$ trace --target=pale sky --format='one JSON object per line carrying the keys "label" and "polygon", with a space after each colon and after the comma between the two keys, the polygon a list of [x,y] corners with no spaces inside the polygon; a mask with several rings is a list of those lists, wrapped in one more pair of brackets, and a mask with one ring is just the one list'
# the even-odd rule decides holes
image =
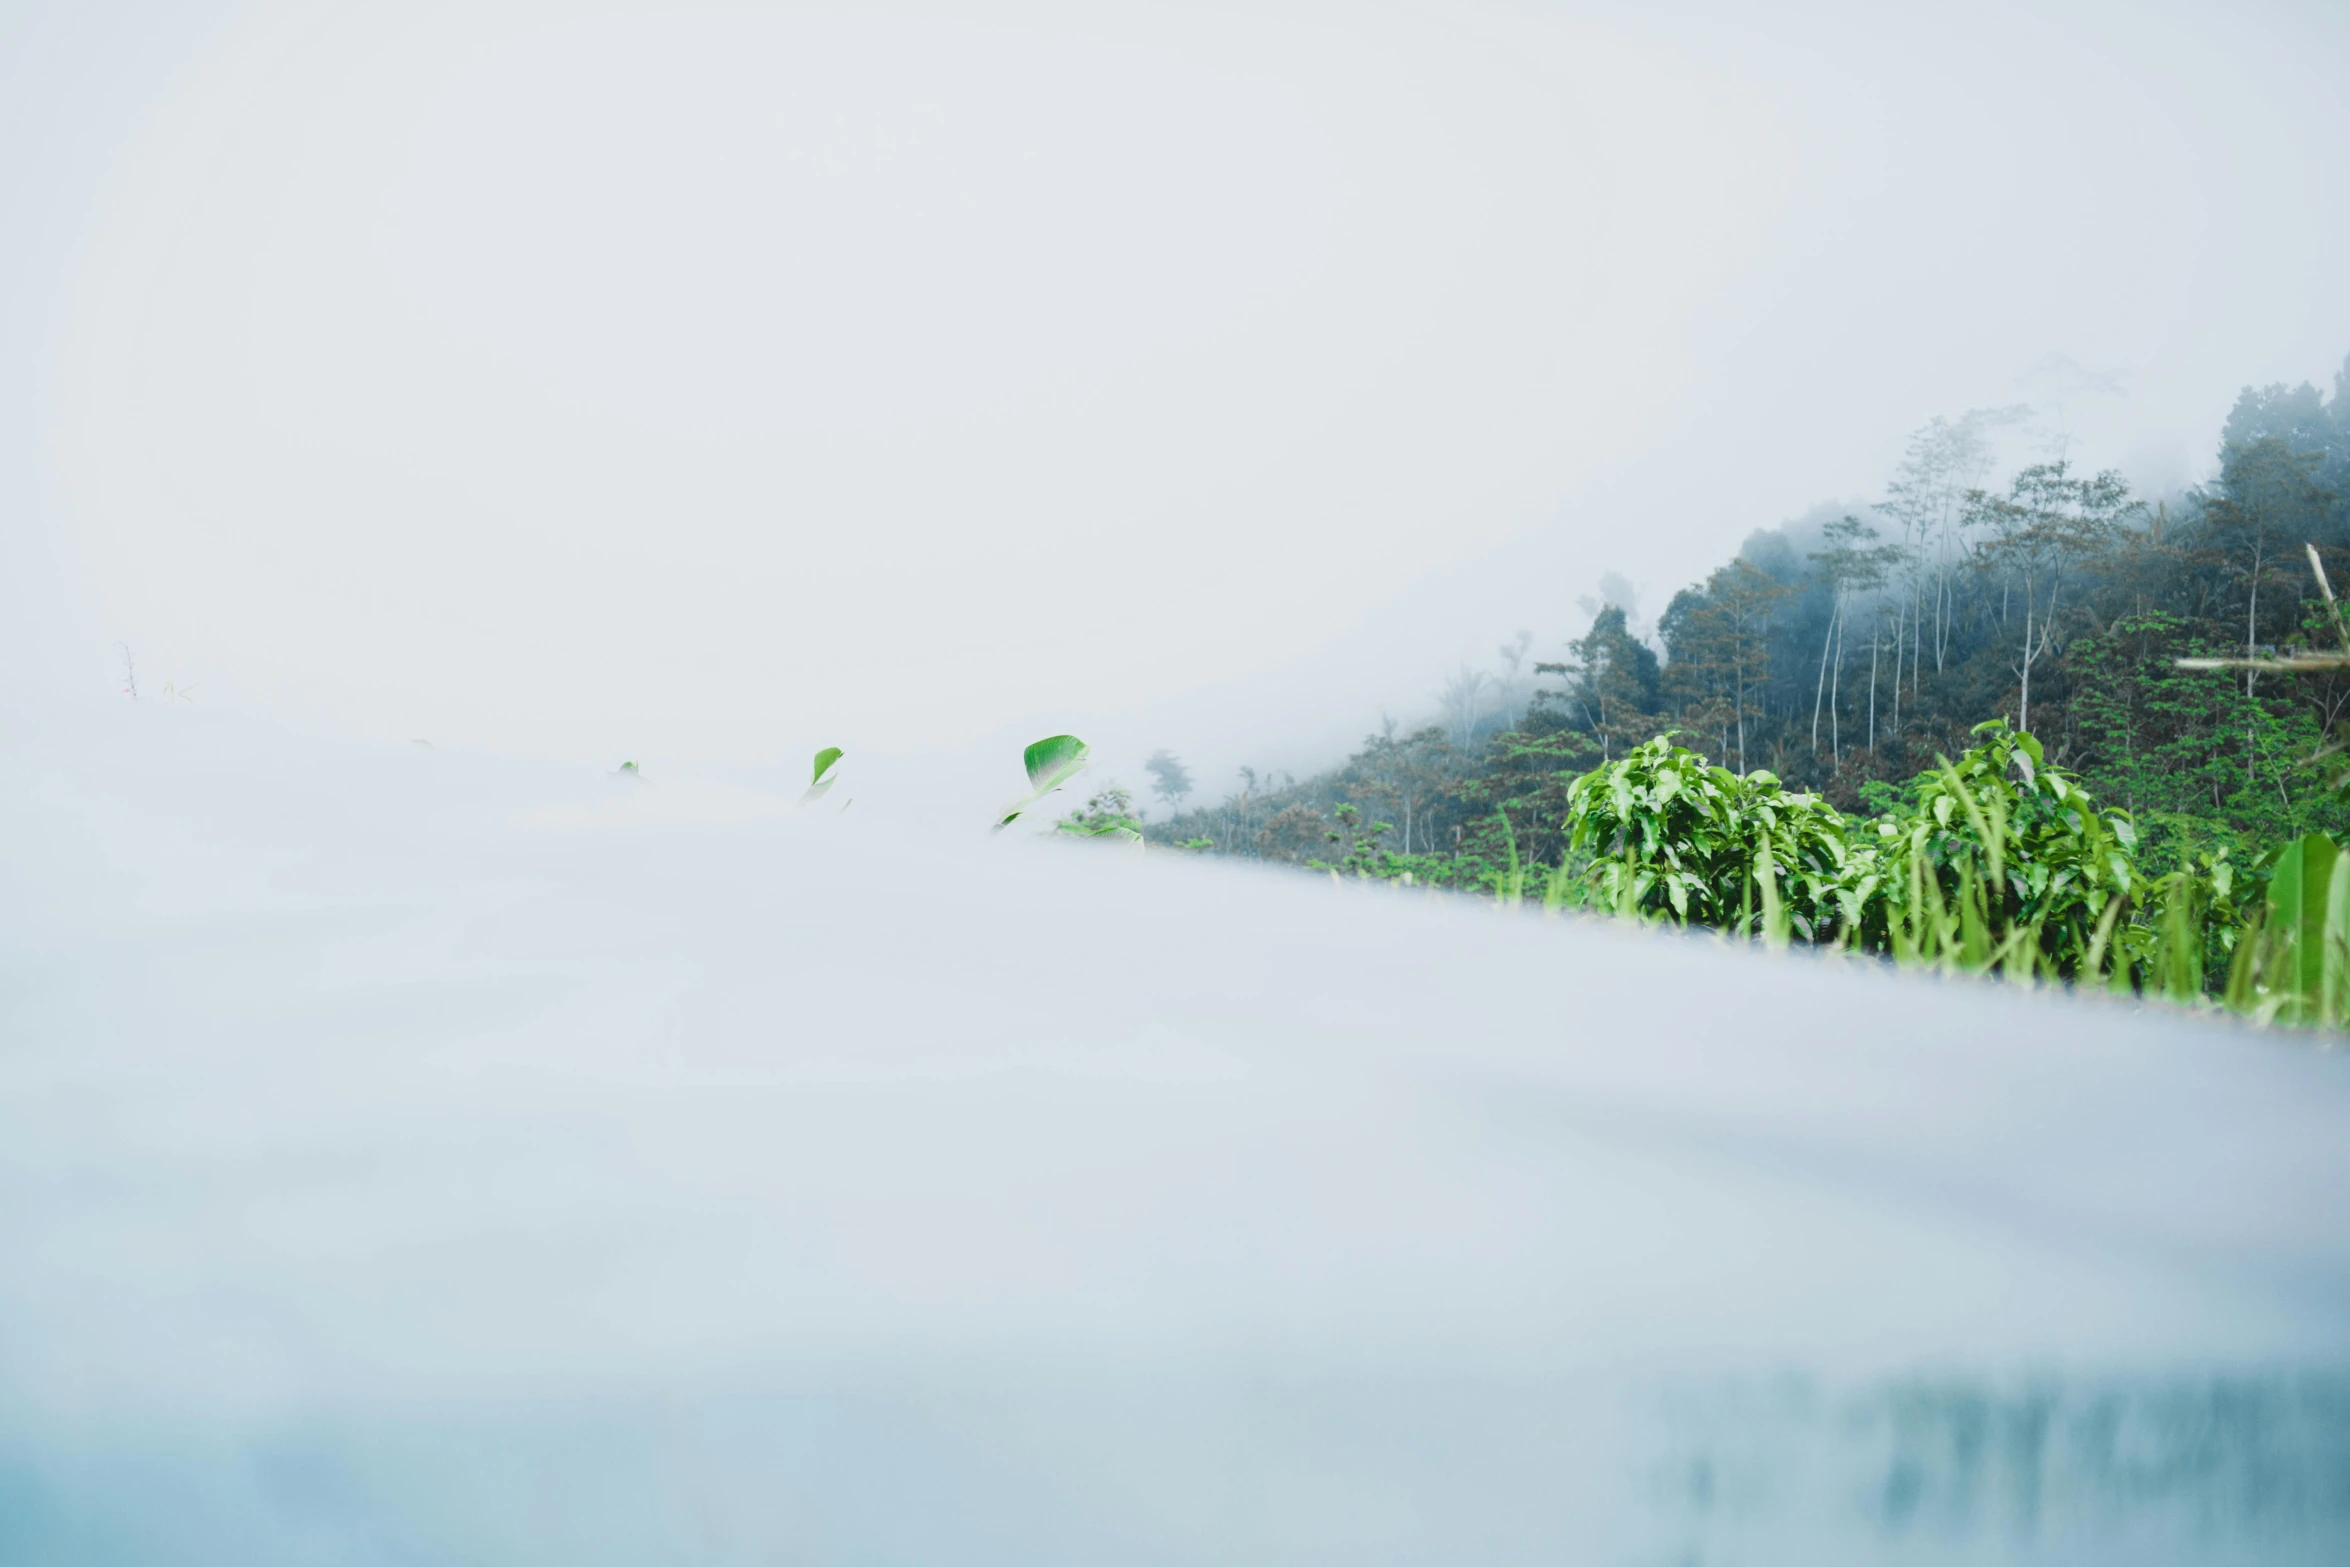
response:
{"label": "pale sky", "polygon": [[467,4],[8,7],[0,16],[6,305],[0,510],[18,688],[114,694],[123,642],[148,687],[349,734],[571,759],[763,764],[832,743],[909,755],[1077,726],[1120,765],[1163,743],[1194,757],[1213,788],[1236,761],[1312,766],[1391,712],[1424,711],[1446,669],[1527,626],[1553,652],[1604,570],[1640,583],[1651,612],[1747,534],[1827,498],[1874,495],[1908,431],[1937,413],[2029,400],[2073,433],[2076,457],[2164,484],[2196,477],[2237,386],[2330,376],[2350,346],[2349,20],[2324,6],[921,5]]}

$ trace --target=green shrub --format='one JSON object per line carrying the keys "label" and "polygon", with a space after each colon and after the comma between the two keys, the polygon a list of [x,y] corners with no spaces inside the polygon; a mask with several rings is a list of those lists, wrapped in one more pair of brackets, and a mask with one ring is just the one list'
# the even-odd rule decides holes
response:
{"label": "green shrub", "polygon": [[1815,795],[1789,792],[1766,770],[1737,775],[1659,737],[1576,779],[1568,792],[1569,851],[1590,856],[1568,901],[1628,915],[1667,918],[1677,924],[1765,932],[1777,909],[1802,938],[1816,942],[1856,928],[1875,888],[1865,865],[1857,862],[1843,816]]}
{"label": "green shrub", "polygon": [[1093,838],[1103,837],[1139,844],[1143,841],[1142,824],[1134,812],[1131,792],[1111,785],[1089,797],[1082,808],[1071,812],[1056,823],[1056,833]]}
{"label": "green shrub", "polygon": [[2124,923],[2151,891],[2136,864],[2137,830],[2126,811],[2097,808],[2076,779],[2046,763],[2039,741],[1999,720],[1976,727],[1977,744],[1916,778],[1893,808],[1861,828],[1874,842],[1877,904],[1868,912],[1864,942],[1906,961],[1977,972],[1995,970],[2025,979],[2041,973],[2066,978],[2101,973],[2114,955],[2130,954],[2137,929]]}

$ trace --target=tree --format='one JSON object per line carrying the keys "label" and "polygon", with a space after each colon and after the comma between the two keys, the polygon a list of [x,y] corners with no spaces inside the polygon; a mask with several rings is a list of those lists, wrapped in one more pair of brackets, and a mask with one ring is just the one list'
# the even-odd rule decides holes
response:
{"label": "tree", "polygon": [[[1423,724],[1389,724],[1341,768],[1290,787],[1253,779],[1237,798],[1153,831],[1181,843],[1212,833],[1232,851],[1308,855],[1386,876],[1457,887],[1511,886],[1509,864],[1550,866],[1566,886],[1587,868],[1569,843],[1576,780],[1596,765],[1666,788],[1646,742],[1710,751],[1744,778],[1762,770],[1875,820],[1853,846],[1875,855],[1881,827],[1911,832],[1927,780],[1896,781],[1928,758],[1981,752],[1981,783],[2019,758],[2074,770],[2143,813],[2151,854],[2218,887],[2215,860],[2234,852],[2238,889],[2258,898],[2277,839],[2350,826],[2350,666],[2318,655],[2350,639],[2295,563],[2308,542],[2340,582],[2350,578],[2350,366],[2330,401],[2306,388],[2271,388],[2239,398],[2218,478],[2146,512],[2117,478],[2049,461],[1992,478],[1993,441],[2018,410],[1981,411],[1921,428],[1873,511],[1824,506],[1748,536],[1734,558],[1672,598],[1651,647],[1621,579],[1609,579],[1571,653],[1543,665],[1522,714],[1513,697],[1533,640],[1522,633],[1482,675],[1467,670]],[[1968,897],[2007,920],[2011,898],[1935,859],[1949,918]],[[1843,665],[1864,643],[1869,673],[1854,669],[1854,749],[1842,748]],[[2121,921],[2140,968],[2158,905],[2133,902]],[[1900,941],[1923,940],[1920,908],[1904,907]],[[1883,904],[1863,942],[1895,939]],[[2179,659],[2222,662],[2228,675],[2179,667]],[[2225,969],[2233,935],[2205,953]],[[1997,819],[1965,830],[2014,837]],[[2051,794],[2049,829],[2071,808]],[[2006,719],[1996,745],[1976,726]],[[1807,747],[1804,669],[1813,671]],[[1658,795],[1659,820],[1683,807]],[[1932,849],[1949,822],[1925,828]]]}
{"label": "tree", "polygon": [[1431,802],[1438,799],[1457,774],[1456,755],[1441,727],[1429,726],[1398,740],[1392,733],[1369,736],[1348,771],[1365,794],[1392,807],[1401,830],[1401,852],[1407,854],[1431,848],[1427,815]]}
{"label": "tree", "polygon": [[[2297,450],[2283,437],[2263,434],[2244,446],[2225,449],[2218,492],[2206,498],[2203,522],[2242,580],[2244,595],[2244,658],[2251,659],[2259,652],[2262,587],[2276,579],[2281,569],[2298,581],[2297,546],[2313,543],[2324,530],[2334,497],[2317,483],[2316,473],[2324,458],[2321,451]],[[2253,692],[2256,671],[2245,669],[2245,691]]]}
{"label": "tree", "polygon": [[2294,454],[2317,457],[2313,476],[2321,486],[2339,492],[2350,477],[2350,399],[2350,359],[2345,359],[2330,405],[2315,387],[2306,382],[2290,388],[2278,383],[2260,390],[2244,387],[2222,431],[2223,466],[2235,453],[2245,452],[2264,441],[2275,441]]}
{"label": "tree", "polygon": [[1832,760],[1841,753],[1836,690],[1830,681],[1830,650],[1833,646],[1836,682],[1840,683],[1845,608],[1854,595],[1880,587],[1899,552],[1898,547],[1862,543],[1879,537],[1878,530],[1848,514],[1825,528],[1827,548],[1812,555],[1827,576],[1831,594],[1831,614],[1823,641],[1812,728],[1812,749],[1817,755],[1822,699],[1826,702],[1830,726]]}
{"label": "tree", "polygon": [[1572,663],[1536,663],[1535,672],[1571,676],[1565,691],[1537,694],[1564,702],[1578,724],[1600,739],[1603,758],[1645,736],[1660,708],[1661,668],[1655,652],[1629,632],[1625,608],[1616,603],[1600,607],[1586,636],[1571,642]]}
{"label": "tree", "polygon": [[2230,678],[2179,668],[2179,659],[2223,652],[2228,646],[2180,615],[2155,611],[2121,615],[2107,629],[2079,638],[2066,655],[2081,688],[2072,703],[2085,754],[2083,776],[2144,820],[2157,864],[2174,859],[2182,836],[2181,817],[2209,824],[2188,836],[2208,836],[2209,825],[2267,840],[2297,835],[2318,824],[2327,804],[2317,749],[2321,731],[2312,705],[2287,697],[2253,696]]}
{"label": "tree", "polygon": [[1286,806],[1271,815],[1255,835],[1254,846],[1259,857],[1280,861],[1304,862],[1327,842],[1328,822],[1322,812],[1308,804],[1301,802]]}
{"label": "tree", "polygon": [[2031,674],[2036,662],[2056,645],[2060,597],[2069,568],[2109,546],[2123,524],[2145,510],[2143,502],[2132,499],[2119,473],[2109,470],[2087,479],[2073,475],[2067,462],[2060,460],[2026,467],[2017,474],[2003,497],[1977,489],[1968,494],[1968,509],[1974,521],[1990,530],[1986,558],[2010,575],[2020,578],[2024,591],[2024,620],[2017,674],[2021,685],[2016,729],[2029,731]]}
{"label": "tree", "polygon": [[1934,625],[1932,648],[1937,674],[1944,669],[1952,631],[1953,571],[1965,557],[1966,497],[1991,470],[1991,433],[2028,417],[2028,407],[1971,410],[1955,421],[1939,416],[1913,434],[1898,470],[1877,510],[1894,520],[1901,530],[1899,546],[1913,552],[1914,574],[1910,576],[1913,696],[1918,688],[1928,584],[1931,588]]}
{"label": "tree", "polygon": [[1529,683],[1525,677],[1525,660],[1534,640],[1534,632],[1522,628],[1512,641],[1500,645],[1498,650],[1503,669],[1495,681],[1493,706],[1497,711],[1498,721],[1505,727],[1514,726],[1522,717],[1529,694]]}
{"label": "tree", "polygon": [[1167,804],[1171,812],[1178,810],[1182,800],[1193,791],[1193,782],[1186,768],[1171,751],[1163,748],[1153,753],[1145,762],[1145,769],[1153,779],[1152,792]]}
{"label": "tree", "polygon": [[1710,718],[1720,734],[1720,749],[1742,775],[1749,770],[1748,741],[1749,722],[1761,719],[1760,698],[1768,688],[1773,608],[1790,590],[1741,557],[1714,572],[1703,586],[1677,595],[1658,627],[1670,651],[1665,675],[1684,697],[1684,720],[1694,726]]}
{"label": "tree", "polygon": [[1479,722],[1487,710],[1486,694],[1491,677],[1463,662],[1455,676],[1448,681],[1440,693],[1439,703],[1455,746],[1465,747],[1473,742]]}

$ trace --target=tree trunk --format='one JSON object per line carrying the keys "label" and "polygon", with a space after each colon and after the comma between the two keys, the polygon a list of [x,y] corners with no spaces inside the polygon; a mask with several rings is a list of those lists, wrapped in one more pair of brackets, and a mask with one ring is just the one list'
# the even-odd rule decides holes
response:
{"label": "tree trunk", "polygon": [[[2256,625],[2258,580],[2263,564],[2262,542],[2256,538],[2248,601],[2246,659],[2250,660],[2256,656]],[[2249,699],[2253,695],[2256,671],[2247,668],[2245,674],[2246,695]]]}
{"label": "tree trunk", "polygon": [[1868,702],[1867,741],[1868,749],[1873,753],[1875,746],[1875,705],[1878,671],[1881,622],[1872,618],[1872,645],[1871,668]]}
{"label": "tree trunk", "polygon": [[1815,691],[1815,711],[1811,737],[1815,755],[1818,748],[1818,733],[1822,702],[1826,693],[1828,656],[1841,615],[1841,595],[1840,590],[1832,601],[1831,618],[1827,634],[1823,641],[1823,651],[1819,675]]}
{"label": "tree trunk", "polygon": [[1907,606],[1897,606],[1897,619],[1895,639],[1896,664],[1891,683],[1892,707],[1890,718],[1889,734],[1897,736],[1900,728],[1900,708],[1904,645],[1902,636],[1903,626],[1901,615],[1906,614]]}
{"label": "tree trunk", "polygon": [[1923,596],[1921,590],[1913,596],[1912,618],[1911,669],[1913,705],[1920,689],[1920,674],[1922,666],[1922,642]]}
{"label": "tree trunk", "polygon": [[1843,617],[1840,611],[1836,618],[1834,629],[1835,656],[1832,667],[1828,703],[1831,734],[1831,754],[1832,766],[1840,762],[1840,745],[1839,702]]}
{"label": "tree trunk", "polygon": [[2029,732],[2029,682],[2033,658],[2032,635],[2032,603],[2029,577],[2027,577],[2027,610],[2025,622],[2018,729]]}
{"label": "tree trunk", "polygon": [[1944,670],[1947,641],[1947,525],[1943,542],[1942,559],[1937,561],[1936,585],[1936,667],[1938,675]]}
{"label": "tree trunk", "polygon": [[1734,657],[1734,674],[1738,770],[1742,776],[1747,770],[1744,715],[1743,672],[1742,659]]}

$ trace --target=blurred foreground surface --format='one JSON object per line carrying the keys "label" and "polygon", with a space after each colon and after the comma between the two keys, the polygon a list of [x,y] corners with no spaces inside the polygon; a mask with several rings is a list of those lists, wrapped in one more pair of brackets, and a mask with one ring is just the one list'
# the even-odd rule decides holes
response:
{"label": "blurred foreground surface", "polygon": [[0,791],[0,1562],[415,1563],[2343,1562],[2350,1550],[2350,1061],[2229,1028],[1883,975],[1107,848],[942,834],[872,801],[848,810],[415,751],[341,750],[128,704],[103,726],[12,717]]}

